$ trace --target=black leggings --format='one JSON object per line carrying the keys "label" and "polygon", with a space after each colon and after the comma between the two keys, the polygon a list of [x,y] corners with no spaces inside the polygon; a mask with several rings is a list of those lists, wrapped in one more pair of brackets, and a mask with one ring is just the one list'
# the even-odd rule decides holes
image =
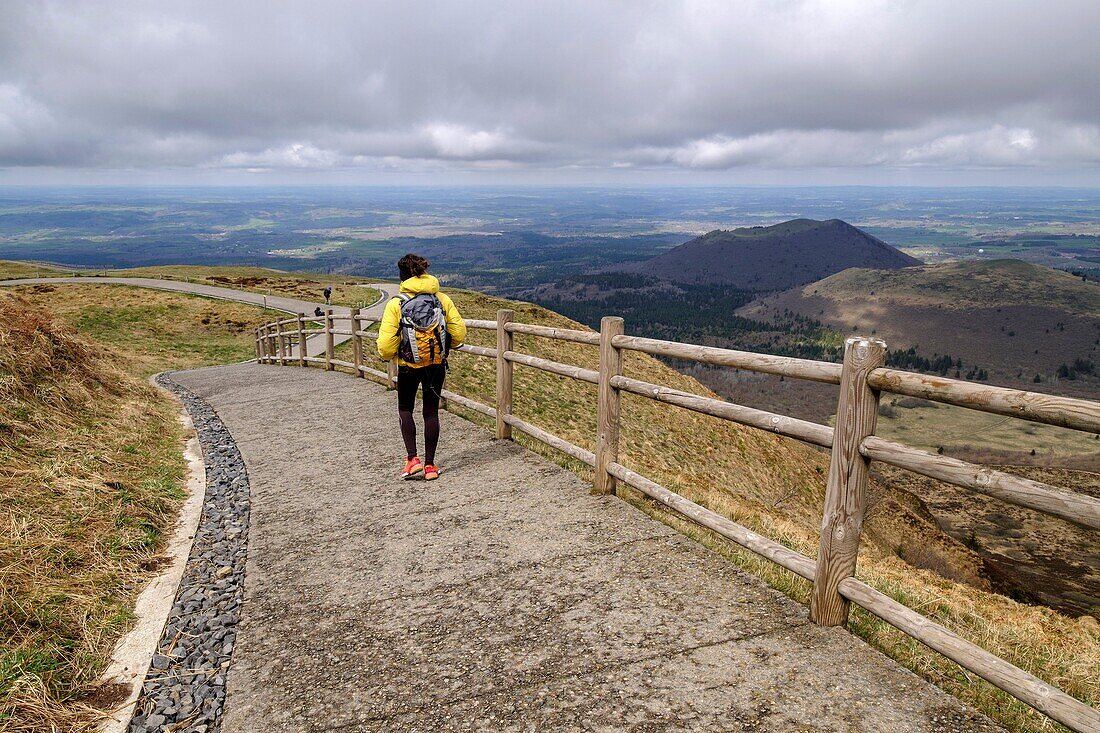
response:
{"label": "black leggings", "polygon": [[435,455],[440,429],[438,410],[446,372],[446,365],[442,364],[416,368],[401,366],[398,370],[397,389],[400,427],[408,459],[417,455],[416,428],[412,413],[414,408],[418,389],[423,383],[423,412],[425,436],[425,447],[424,460],[425,464],[434,464]]}

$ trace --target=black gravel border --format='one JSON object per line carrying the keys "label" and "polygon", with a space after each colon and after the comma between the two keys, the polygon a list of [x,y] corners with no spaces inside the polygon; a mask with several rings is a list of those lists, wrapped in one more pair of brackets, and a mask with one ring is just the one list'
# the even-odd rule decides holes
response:
{"label": "black gravel border", "polygon": [[156,383],[175,394],[183,403],[196,428],[205,463],[206,493],[194,541],[175,599],[128,728],[130,733],[153,731],[188,731],[210,733],[220,730],[226,690],[226,678],[234,645],[242,602],[249,516],[249,482],[243,459],[229,431],[207,403],[172,380],[170,374],[157,375]]}

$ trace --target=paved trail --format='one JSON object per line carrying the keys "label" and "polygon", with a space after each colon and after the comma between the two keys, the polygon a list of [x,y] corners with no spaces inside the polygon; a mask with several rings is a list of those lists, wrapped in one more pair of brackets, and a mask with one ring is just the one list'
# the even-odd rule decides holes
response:
{"label": "paved trail", "polygon": [[440,482],[400,482],[393,477],[402,453],[392,392],[336,372],[246,364],[176,373],[172,378],[209,401],[236,439],[251,477],[252,509],[242,620],[229,672],[224,727],[229,733],[289,731],[674,731],[993,731],[999,728],[842,631],[809,625],[805,608],[617,499],[590,495],[588,486],[562,468],[453,415],[444,414]]}
{"label": "paved trail", "polygon": [[[323,301],[307,301],[283,296],[271,295],[183,281],[150,278],[112,277],[50,277],[0,280],[0,286],[59,285],[121,285],[169,291],[266,307],[292,314],[301,313],[312,315],[317,307],[333,310],[335,316],[348,316],[350,309],[342,306],[326,306]],[[396,294],[396,286],[390,284],[370,283],[368,287],[381,291],[382,297],[376,302],[360,312],[376,320],[380,320],[389,296]],[[326,347],[323,337],[314,336],[307,338],[307,356],[323,355]],[[349,336],[335,334],[333,342],[338,345],[349,339]],[[346,321],[338,327],[347,328]]]}

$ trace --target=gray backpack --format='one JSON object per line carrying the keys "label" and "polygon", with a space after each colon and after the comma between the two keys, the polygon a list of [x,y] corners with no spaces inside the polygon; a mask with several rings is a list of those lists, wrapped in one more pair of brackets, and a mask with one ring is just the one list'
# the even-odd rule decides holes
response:
{"label": "gray backpack", "polygon": [[402,293],[398,297],[401,303],[399,332],[401,341],[398,353],[401,359],[409,364],[414,364],[418,367],[446,363],[449,342],[445,317],[440,300],[434,294],[422,293],[412,296]]}

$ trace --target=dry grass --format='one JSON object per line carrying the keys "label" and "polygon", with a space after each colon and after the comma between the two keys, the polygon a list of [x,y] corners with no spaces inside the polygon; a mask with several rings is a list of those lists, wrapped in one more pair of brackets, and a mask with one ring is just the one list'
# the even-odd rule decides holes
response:
{"label": "dry grass", "polygon": [[852,268],[806,286],[801,291],[806,295],[819,293],[837,301],[866,301],[868,293],[877,293],[880,300],[911,305],[929,305],[961,310],[1036,304],[1035,292],[1043,292],[1043,305],[1082,316],[1100,317],[1100,288],[1067,272],[1017,260],[961,261],[894,270],[879,270]]}
{"label": "dry grass", "polygon": [[311,301],[324,302],[323,289],[332,286],[331,304],[350,307],[359,307],[374,303],[379,295],[377,290],[359,285],[364,279],[343,275],[333,275],[310,273],[286,272],[257,267],[221,267],[178,265],[136,268],[106,271],[107,275],[118,277],[149,277],[188,281],[264,294],[286,296]]}
{"label": "dry grass", "polygon": [[81,333],[103,344],[117,348],[121,366],[131,374],[148,375],[161,371],[240,361],[255,357],[253,329],[274,317],[274,313],[257,307],[160,291],[114,285],[61,285],[22,286],[12,289],[32,303],[49,309]]}
{"label": "dry grass", "polygon": [[[897,553],[913,546],[936,551],[938,558],[969,576],[974,555],[939,531],[918,500],[879,484],[873,488],[859,575],[877,587],[973,641],[1092,704],[1100,703],[1100,687],[1094,670],[1100,669],[1100,628],[1093,618],[1071,619],[1044,608],[1027,606],[905,563]],[[814,556],[827,457],[824,453],[775,436],[628,396],[624,402],[623,462],[718,513],[729,516],[808,555]],[[855,613],[852,630],[904,664],[995,718],[1012,730],[1030,732],[1057,730],[1050,721],[866,614]],[[595,388],[516,365],[516,413],[576,444],[592,448],[595,423]],[[627,490],[623,498],[716,550],[793,597],[806,601],[807,583]],[[450,388],[491,405],[493,401],[494,365],[488,360],[456,354],[449,379]],[[517,336],[517,350],[594,369],[598,360],[594,348]],[[698,393],[708,393],[700,384],[649,358],[631,354],[625,370],[632,376]],[[493,319],[497,308],[514,305],[478,294],[458,292],[454,298],[466,317]],[[577,328],[576,324],[536,306],[517,304],[517,320]],[[126,322],[97,318],[82,322],[103,337],[127,346]],[[590,470],[536,442],[519,436],[518,441],[586,476]],[[90,303],[74,303],[68,312],[58,290],[48,298],[78,324]],[[108,435],[128,436],[135,426],[104,422]],[[470,342],[494,346],[492,333],[472,330]],[[202,303],[223,313],[235,306],[176,296],[167,296]],[[161,294],[120,288],[110,292],[132,292],[141,302]],[[141,351],[163,336],[150,335],[133,345]],[[75,453],[103,451],[98,445],[79,444]],[[180,357],[163,351],[152,358],[162,361]],[[42,471],[50,472],[50,461],[41,457]],[[66,700],[71,705],[78,695],[70,692]],[[46,683],[24,689],[47,690]],[[467,415],[484,425],[483,417]],[[23,463],[34,468],[31,456]],[[145,465],[166,465],[152,460]]]}
{"label": "dry grass", "polygon": [[[1092,618],[1071,619],[1047,608],[1025,605],[981,589],[980,559],[939,530],[919,499],[878,483],[872,489],[858,576],[966,638],[1089,703],[1100,704],[1100,625]],[[700,504],[740,522],[811,557],[816,555],[827,456],[822,452],[782,438],[628,395],[623,402],[622,462]],[[1025,733],[1060,730],[1059,726],[870,615],[856,611],[851,626],[853,631],[909,668],[981,710],[1011,730]],[[594,449],[595,387],[516,365],[514,405],[516,414],[578,445]],[[808,601],[809,584],[777,566],[690,522],[627,489],[621,494],[644,511],[686,533],[799,601]],[[456,292],[453,297],[466,318],[493,319],[498,307],[515,307],[517,320],[561,327],[583,328],[565,318],[532,305],[510,303],[474,293]],[[456,354],[448,379],[450,389],[488,404],[494,404],[494,365],[490,360]],[[598,355],[592,347],[517,336],[516,350],[595,369]],[[626,360],[627,375],[696,393],[708,393],[704,387],[651,358],[631,353]],[[589,478],[590,469],[522,435],[517,441]],[[899,556],[908,550],[911,558],[924,557],[929,565],[943,564],[966,583],[908,564]],[[468,342],[494,347],[494,333],[472,330]],[[488,426],[487,419],[454,406],[455,411]]]}
{"label": "dry grass", "polygon": [[1064,458],[1091,455],[1100,450],[1100,440],[1093,434],[1006,417],[950,405],[921,401],[919,407],[904,407],[918,401],[895,398],[883,402],[890,408],[879,416],[876,434],[934,453],[942,446],[949,455],[982,450],[1024,453],[1031,451],[1050,465],[1061,465]]}
{"label": "dry grass", "polygon": [[0,260],[0,280],[36,277],[66,276],[71,274],[71,271],[19,261]]}
{"label": "dry grass", "polygon": [[180,452],[181,427],[176,419],[177,407],[152,387],[117,367],[110,353],[80,337],[47,312],[10,293],[0,292],[0,533],[0,729],[8,731],[90,731],[97,716],[95,684],[115,640],[130,623],[133,597],[156,565],[163,534],[182,498],[183,461]]}

